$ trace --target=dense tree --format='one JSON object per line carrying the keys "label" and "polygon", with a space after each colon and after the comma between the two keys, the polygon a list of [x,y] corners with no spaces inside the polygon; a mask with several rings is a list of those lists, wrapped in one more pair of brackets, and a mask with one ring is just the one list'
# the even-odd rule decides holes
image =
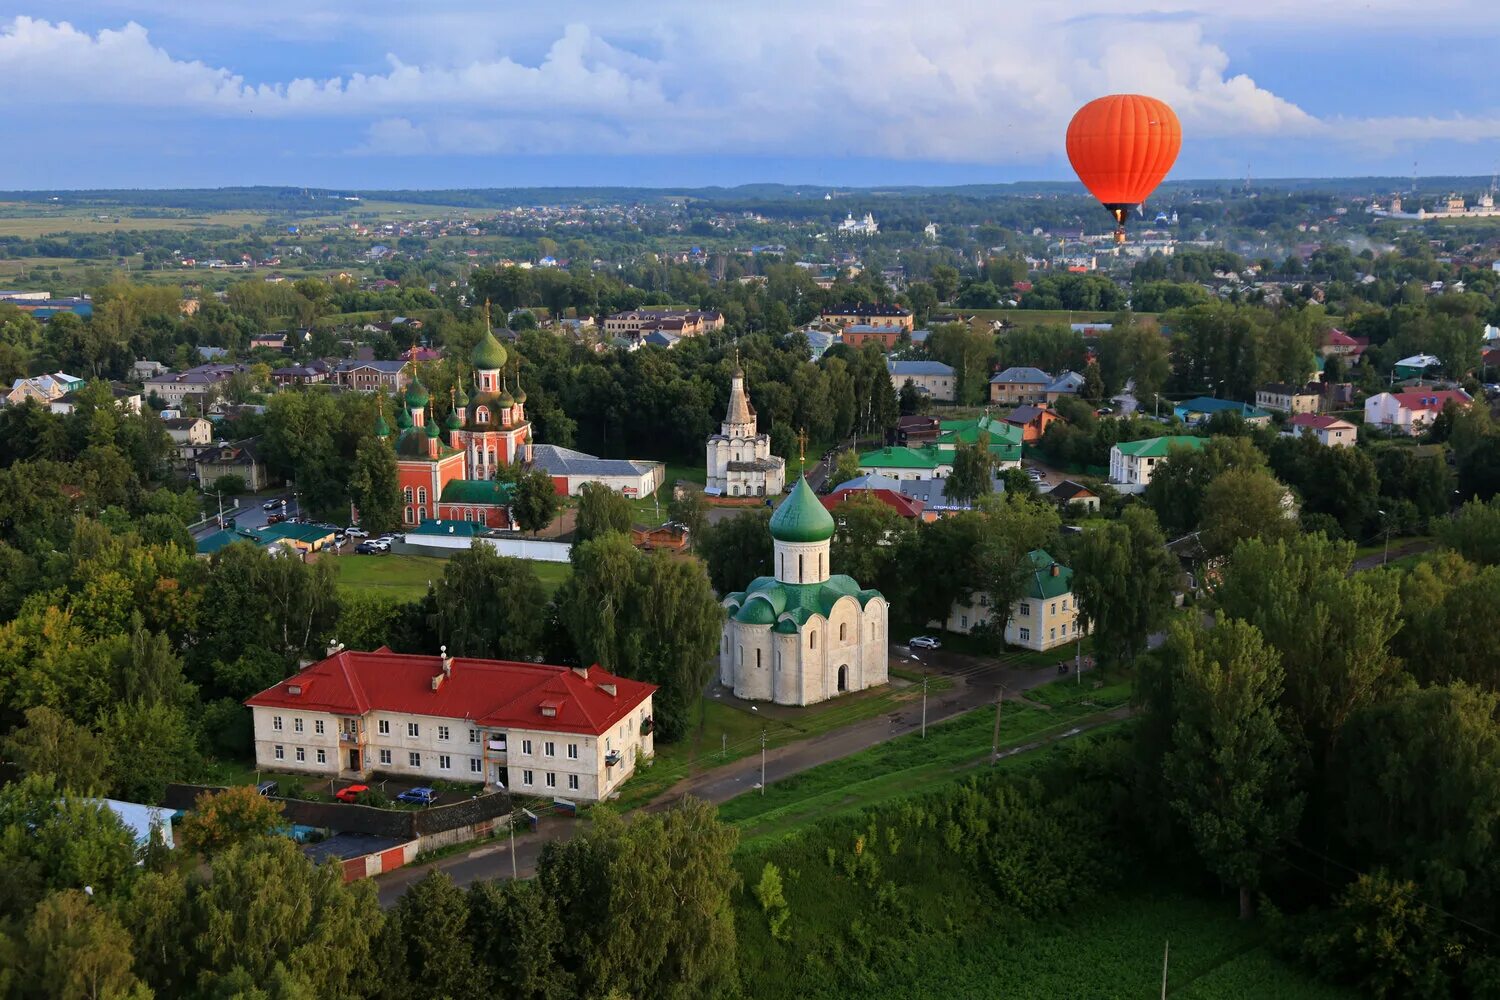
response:
{"label": "dense tree", "polygon": [[1462,680],[1492,690],[1500,690],[1500,634],[1488,622],[1495,602],[1500,599],[1500,567],[1477,567],[1453,553],[1445,553],[1414,568],[1401,578],[1401,627],[1392,646],[1415,678],[1424,683],[1439,684]]}
{"label": "dense tree", "polygon": [[743,589],[756,577],[773,575],[773,551],[769,529],[770,509],[759,509],[744,512],[706,526],[694,548],[705,562],[714,588],[721,595]]}
{"label": "dense tree", "polygon": [[625,497],[606,486],[595,483],[585,483],[579,494],[575,532],[575,543],[586,542],[612,532],[628,535],[632,522],[632,511]]}
{"label": "dense tree", "polygon": [[49,891],[90,888],[107,894],[128,884],[136,874],[137,854],[133,835],[103,803],[79,799],[64,791],[51,776],[33,775],[0,788],[0,868],[6,872],[6,893],[0,893],[0,917],[24,917]]}
{"label": "dense tree", "polygon": [[536,533],[550,525],[557,511],[558,501],[556,490],[549,476],[540,469],[522,474],[516,481],[512,512],[518,526],[523,532]]}
{"label": "dense tree", "polygon": [[1487,502],[1473,501],[1464,504],[1450,520],[1439,523],[1435,532],[1440,542],[1473,563],[1489,566],[1500,566],[1500,499],[1492,499]]}
{"label": "dense tree", "polygon": [[464,1000],[486,996],[478,955],[475,950],[469,898],[446,873],[434,870],[402,895],[385,931],[384,947],[397,949],[400,959],[395,965],[402,977],[399,984],[388,981],[383,986],[392,995],[439,1000]]}
{"label": "dense tree", "polygon": [[180,848],[191,853],[212,857],[231,847],[275,834],[283,824],[282,804],[260,794],[255,785],[234,785],[220,791],[205,791],[198,796],[191,811],[174,827],[175,840]]}
{"label": "dense tree", "polygon": [[1165,386],[1171,371],[1171,355],[1168,341],[1156,328],[1134,320],[1116,323],[1098,338],[1099,369],[1105,391],[1110,394],[1120,393],[1128,385],[1133,385],[1134,396],[1143,408],[1151,409],[1154,405],[1154,398]]}
{"label": "dense tree", "polygon": [[396,530],[401,524],[401,499],[394,453],[387,442],[373,437],[361,441],[356,450],[349,480],[349,494],[355,509],[359,512],[360,522],[368,531],[379,533]]}
{"label": "dense tree", "polygon": [[[1055,546],[1061,523],[1055,504],[1006,493],[988,498],[983,502],[986,521],[980,556],[980,581],[992,608],[1008,610],[1024,594],[1027,580],[1037,570],[1030,553]],[[1003,637],[1003,627],[996,631]]]}
{"label": "dense tree", "polygon": [[1169,806],[1185,826],[1205,865],[1227,884],[1239,888],[1241,918],[1252,916],[1252,897],[1285,840],[1296,830],[1304,799],[1290,778],[1295,763],[1293,749],[1280,727],[1279,701],[1283,676],[1277,653],[1251,624],[1220,618],[1212,629],[1180,623],[1173,625],[1159,665],[1141,679],[1153,711],[1167,714],[1154,722],[1171,733],[1161,765]]}
{"label": "dense tree", "polygon": [[1127,507],[1118,520],[1087,531],[1073,552],[1074,590],[1079,609],[1094,639],[1094,649],[1102,666],[1129,664],[1147,647],[1150,634],[1161,626],[1172,606],[1172,597],[1180,571],[1151,510],[1138,506]]}
{"label": "dense tree", "polygon": [[1158,462],[1143,497],[1153,510],[1169,538],[1175,538],[1198,529],[1203,522],[1204,494],[1208,485],[1215,477],[1232,468],[1264,469],[1265,459],[1249,439],[1241,437],[1214,437],[1202,447],[1195,449],[1180,445],[1172,447],[1166,459]]}
{"label": "dense tree", "polygon": [[66,1000],[149,1000],[154,994],[135,976],[131,934],[112,913],[82,891],[72,889],[51,893],[35,908],[25,928],[23,951],[17,963],[17,994]]}
{"label": "dense tree", "polygon": [[469,928],[474,954],[482,959],[487,968],[487,994],[514,997],[518,1000],[565,1000],[573,994],[570,974],[558,962],[566,934],[555,902],[536,881],[505,880],[478,882],[469,891]]}
{"label": "dense tree", "polygon": [[456,552],[448,561],[435,589],[437,635],[452,656],[529,661],[540,652],[542,618],[539,612],[548,601],[532,563],[499,555],[493,547],[477,539],[469,549]]}
{"label": "dense tree", "polygon": [[37,705],[25,712],[25,726],[13,731],[4,741],[4,754],[25,774],[50,775],[61,787],[81,793],[107,790],[110,765],[108,745],[87,728],[74,723],[52,708]]}
{"label": "dense tree", "polygon": [[708,523],[708,505],[703,494],[695,489],[683,488],[675,492],[667,507],[669,521],[684,526],[687,532],[689,543],[696,549],[701,541],[701,536]]}
{"label": "dense tree", "polygon": [[1277,439],[1271,447],[1271,466],[1277,477],[1295,488],[1301,497],[1304,512],[1329,516],[1337,521],[1345,536],[1352,539],[1362,539],[1368,526],[1375,520],[1382,489],[1374,464],[1364,449],[1323,445],[1310,436],[1300,435],[1294,438]]}
{"label": "dense tree", "polygon": [[1210,480],[1203,492],[1201,533],[1200,538],[1204,551],[1211,557],[1222,557],[1232,552],[1239,543],[1247,539],[1258,538],[1271,541],[1292,536],[1297,530],[1286,487],[1264,470],[1239,467],[1228,469]]}
{"label": "dense tree", "polygon": [[982,440],[973,444],[959,443],[954,452],[952,467],[945,490],[947,496],[956,501],[971,503],[992,490],[993,461],[986,441]]}
{"label": "dense tree", "polygon": [[740,881],[730,861],[737,837],[733,828],[719,823],[711,806],[690,799],[663,815],[640,815],[628,824],[606,810],[572,839],[547,843],[538,865],[538,881],[557,905],[563,926],[570,928],[560,948],[565,964],[576,971],[580,994],[601,997],[615,990],[623,995],[689,999],[732,989],[736,959],[736,935],[730,900]]}
{"label": "dense tree", "polygon": [[914,526],[895,510],[873,495],[854,493],[845,495],[845,500],[832,510],[838,527],[831,543],[830,564],[838,567],[840,573],[851,576],[863,586],[893,592],[899,581],[900,572],[897,555]]}

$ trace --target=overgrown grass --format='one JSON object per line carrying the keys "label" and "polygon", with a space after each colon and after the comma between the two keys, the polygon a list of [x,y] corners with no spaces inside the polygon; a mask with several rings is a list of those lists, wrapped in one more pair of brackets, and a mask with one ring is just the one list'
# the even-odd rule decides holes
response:
{"label": "overgrown grass", "polygon": [[[353,588],[371,590],[408,600],[418,599],[425,595],[429,581],[435,582],[443,577],[446,559],[430,556],[388,554],[363,556],[350,554],[336,557],[340,585]],[[558,589],[571,573],[571,565],[566,563],[530,562],[549,596]]]}

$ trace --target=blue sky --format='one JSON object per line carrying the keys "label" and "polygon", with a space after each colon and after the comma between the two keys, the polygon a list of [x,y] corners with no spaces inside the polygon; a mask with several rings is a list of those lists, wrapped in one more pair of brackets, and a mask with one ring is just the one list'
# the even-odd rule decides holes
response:
{"label": "blue sky", "polygon": [[1105,92],[1140,91],[1168,100],[1183,121],[1185,141],[1173,178],[1408,174],[1489,174],[1500,169],[1500,78],[1493,66],[1493,13],[1471,0],[1378,0],[1357,4],[1286,0],[1230,5],[1218,0],[1080,0],[1054,4],[993,0],[721,3],[575,0],[551,5],[500,0],[23,0],[0,14],[0,94],[24,134],[0,164],[0,188],[200,186],[278,184],[355,188],[612,184],[667,186],[777,181],[815,186],[987,182],[1071,177],[1062,148],[1067,119],[1078,105]]}

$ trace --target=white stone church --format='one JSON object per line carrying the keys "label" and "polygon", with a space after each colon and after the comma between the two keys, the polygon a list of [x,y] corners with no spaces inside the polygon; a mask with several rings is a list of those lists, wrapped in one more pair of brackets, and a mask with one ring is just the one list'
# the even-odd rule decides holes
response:
{"label": "white stone church", "polygon": [[830,574],[830,542],[836,528],[834,520],[801,477],[770,519],[773,542],[775,576],[754,579],[744,592],[729,593],[722,601],[728,613],[721,640],[720,679],[739,698],[791,705],[806,705],[888,682],[888,602],[878,590],[862,589],[850,576]]}
{"label": "white stone church", "polygon": [[785,485],[785,459],[771,455],[770,435],[758,433],[757,418],[744,387],[744,373],[737,364],[732,376],[730,398],[726,418],[721,425],[721,432],[710,437],[707,442],[707,478],[705,494],[728,496],[773,496],[781,493]]}

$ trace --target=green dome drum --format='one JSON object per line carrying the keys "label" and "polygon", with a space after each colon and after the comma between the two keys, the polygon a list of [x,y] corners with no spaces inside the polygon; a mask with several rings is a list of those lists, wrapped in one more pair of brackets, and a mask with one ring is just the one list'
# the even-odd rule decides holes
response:
{"label": "green dome drum", "polygon": [[777,541],[797,543],[809,543],[827,541],[833,536],[836,526],[833,518],[820,502],[804,478],[799,478],[791,494],[777,508],[770,521],[770,532]]}
{"label": "green dome drum", "polygon": [[413,409],[425,408],[429,400],[429,393],[418,377],[414,377],[407,389],[405,397],[409,407]]}

